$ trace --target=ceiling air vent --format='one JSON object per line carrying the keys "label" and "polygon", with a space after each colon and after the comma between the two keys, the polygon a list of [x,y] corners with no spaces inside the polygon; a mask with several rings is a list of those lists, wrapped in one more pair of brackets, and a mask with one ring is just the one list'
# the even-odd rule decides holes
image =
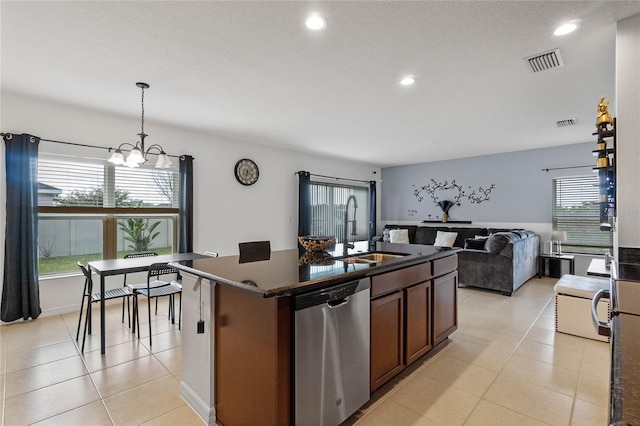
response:
{"label": "ceiling air vent", "polygon": [[556,126],[560,128],[560,127],[564,127],[571,126],[575,125],[576,123],[575,119],[567,119],[565,120],[561,120],[556,122]]}
{"label": "ceiling air vent", "polygon": [[558,48],[532,56],[525,58],[531,69],[533,73],[547,70],[553,68],[564,66],[564,64],[560,52]]}

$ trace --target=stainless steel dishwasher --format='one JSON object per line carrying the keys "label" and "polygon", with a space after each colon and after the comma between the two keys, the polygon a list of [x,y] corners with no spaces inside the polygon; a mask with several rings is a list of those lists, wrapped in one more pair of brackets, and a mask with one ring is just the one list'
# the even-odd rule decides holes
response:
{"label": "stainless steel dishwasher", "polygon": [[337,285],[324,289],[302,294],[294,297],[295,320],[294,364],[295,424],[299,426],[308,425],[319,425],[336,426],[345,420],[369,400],[370,362],[370,278]]}

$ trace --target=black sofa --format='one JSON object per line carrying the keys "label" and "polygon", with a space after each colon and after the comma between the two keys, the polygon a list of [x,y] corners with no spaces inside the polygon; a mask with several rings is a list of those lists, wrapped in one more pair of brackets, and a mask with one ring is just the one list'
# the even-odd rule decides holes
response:
{"label": "black sofa", "polygon": [[458,268],[460,285],[494,290],[506,295],[510,295],[531,278],[537,274],[537,269],[540,241],[539,236],[531,231],[488,228],[403,225],[385,225],[389,229],[407,229],[410,243],[417,244],[433,245],[438,231],[458,232],[454,246],[463,249],[458,252]]}

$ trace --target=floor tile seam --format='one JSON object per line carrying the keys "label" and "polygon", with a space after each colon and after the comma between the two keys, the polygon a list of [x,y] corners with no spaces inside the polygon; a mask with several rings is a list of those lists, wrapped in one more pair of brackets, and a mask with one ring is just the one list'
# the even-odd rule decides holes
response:
{"label": "floor tile seam", "polygon": [[562,391],[548,387],[521,377],[510,374],[506,371],[501,371],[498,375],[503,374],[509,378],[523,383],[525,384],[532,385],[545,390],[546,392],[551,391],[555,393],[564,395],[570,398],[575,398],[577,391],[578,379],[575,385],[573,394],[568,394]]}
{"label": "floor tile seam", "polygon": [[[587,400],[583,398],[579,398],[576,393],[576,397],[573,399],[576,400],[587,403],[603,408],[607,410],[609,409],[609,399],[608,397],[607,400],[604,405],[591,401]],[[609,397],[609,393],[608,396]]]}
{"label": "floor tile seam", "polygon": [[528,418],[540,423],[550,426],[552,426],[551,424],[547,423],[540,419],[535,418],[521,411],[515,409],[511,407],[506,406],[497,401],[490,400],[483,397],[480,401],[485,401],[492,404],[500,406],[500,407]]}
{"label": "floor tile seam", "polygon": [[[30,365],[30,366],[10,371],[6,370],[6,375],[9,375],[17,373],[34,368],[41,367],[45,365],[69,359],[77,356],[81,359],[83,358],[79,353],[75,353],[77,354],[67,356],[60,358],[43,362],[39,364]],[[83,364],[84,366],[84,362],[83,360]],[[86,370],[86,366],[85,364],[85,368]]]}
{"label": "floor tile seam", "polygon": [[[431,422],[444,426],[450,426],[448,425],[444,425],[437,420],[424,414],[414,410],[397,400],[391,400],[395,403],[399,405],[405,409],[406,410],[416,415],[420,418],[423,418],[428,420]],[[366,413],[369,414],[371,413]]]}
{"label": "floor tile seam", "polygon": [[168,411],[164,413],[158,415],[154,417],[147,420],[140,424],[140,426],[143,426],[154,420],[166,415],[172,412],[180,409],[185,406],[190,407],[186,404],[187,403],[183,401],[183,404]]}
{"label": "floor tile seam", "polygon": [[[576,373],[580,376],[581,370],[574,370],[564,367],[547,362],[543,360],[536,359],[528,357],[524,355],[514,353],[513,355],[515,355],[519,357],[526,358],[526,359],[542,363],[550,366],[554,369],[564,370],[566,372],[571,372]],[[598,376],[593,376],[596,377]]]}
{"label": "floor tile seam", "polygon": [[[36,424],[47,420],[64,414],[72,411],[95,403],[100,401],[101,403],[101,399],[99,400],[93,401],[71,408],[42,419],[36,421],[36,422],[30,424]],[[112,420],[112,425],[116,425],[114,424]],[[4,423],[0,423],[0,424],[4,425]],[[85,423],[88,424],[90,423]]]}
{"label": "floor tile seam", "polygon": [[4,388],[3,401],[10,400],[27,394],[45,389],[54,386],[58,385],[77,379],[81,378],[85,376],[89,376],[89,373],[85,371],[85,373],[77,375],[73,377],[69,377],[62,380],[51,383],[31,389],[27,391],[18,394],[12,395],[7,397],[7,384],[5,381]]}
{"label": "floor tile seam", "polygon": [[[101,398],[103,400],[107,400],[123,394],[129,392],[131,392],[144,386],[146,386],[164,379],[168,377],[174,378],[171,374],[167,374],[169,375],[164,375],[161,377],[159,377],[149,381],[145,381],[145,382],[135,386],[131,388],[107,397]],[[177,397],[180,394],[176,394]]]}
{"label": "floor tile seam", "polygon": [[[163,374],[157,377],[154,377],[150,382],[148,378],[143,382],[132,386],[126,389],[121,389],[114,393],[106,394],[100,393],[101,400],[105,400],[127,392],[150,383],[154,381],[166,378],[170,376],[176,378],[172,374],[163,372]],[[92,380],[93,382],[93,377]],[[97,384],[96,387],[97,389]]]}

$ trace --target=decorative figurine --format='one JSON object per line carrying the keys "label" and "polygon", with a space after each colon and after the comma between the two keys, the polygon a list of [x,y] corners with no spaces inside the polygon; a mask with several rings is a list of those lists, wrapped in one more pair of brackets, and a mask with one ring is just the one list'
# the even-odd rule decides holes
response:
{"label": "decorative figurine", "polygon": [[606,129],[608,124],[612,124],[613,120],[611,116],[608,111],[608,108],[610,101],[604,96],[600,98],[598,106],[598,114],[596,122],[596,126],[603,129]]}

